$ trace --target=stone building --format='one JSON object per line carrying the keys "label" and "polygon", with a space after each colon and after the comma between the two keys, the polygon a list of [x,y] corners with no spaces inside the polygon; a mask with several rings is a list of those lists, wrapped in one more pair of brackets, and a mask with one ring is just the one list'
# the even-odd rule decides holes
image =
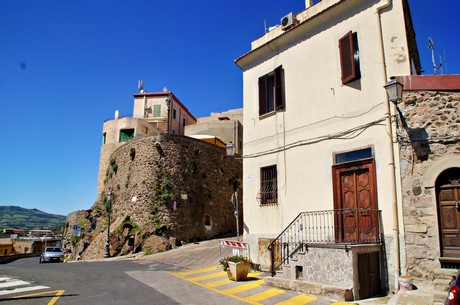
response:
{"label": "stone building", "polygon": [[442,288],[446,287],[447,281],[442,282],[438,290],[435,284],[443,274],[456,273],[460,266],[460,75],[438,75],[436,76],[404,76],[396,78],[404,85],[404,94],[401,103],[396,104],[397,112],[397,140],[399,144],[401,179],[402,206],[404,225],[404,245],[407,275],[411,276],[418,285],[430,285],[437,289],[440,302],[446,296]]}
{"label": "stone building", "polygon": [[234,146],[234,154],[241,156],[243,152],[242,142],[243,138],[243,109],[234,109],[219,113],[211,113],[211,115],[207,117],[198,118],[196,124],[185,126],[185,135],[197,138],[204,139],[216,138],[221,141],[224,145],[231,142]]}
{"label": "stone building", "polygon": [[184,105],[173,93],[165,88],[162,92],[147,92],[141,89],[139,93],[134,94],[133,113],[133,117],[120,116],[118,109],[115,113],[114,119],[105,121],[103,125],[103,142],[101,146],[100,159],[98,175],[98,195],[102,188],[102,184],[109,160],[111,154],[118,148],[134,138],[149,135],[156,135],[160,133],[167,133],[183,135],[186,124],[187,125],[196,123],[196,119]]}

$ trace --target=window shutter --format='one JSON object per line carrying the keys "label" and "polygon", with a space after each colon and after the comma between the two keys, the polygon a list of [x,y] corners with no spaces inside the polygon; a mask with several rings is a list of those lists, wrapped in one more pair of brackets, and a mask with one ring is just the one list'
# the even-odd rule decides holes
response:
{"label": "window shutter", "polygon": [[267,113],[267,76],[263,76],[259,78],[259,115],[263,115],[263,114]]}
{"label": "window shutter", "polygon": [[278,110],[284,110],[285,108],[285,96],[284,71],[282,67],[283,66],[280,66],[274,70],[275,95],[275,109]]}
{"label": "window shutter", "polygon": [[353,33],[350,31],[343,37],[339,41],[340,60],[341,62],[342,84],[346,84],[358,78],[357,68],[355,64],[354,54],[356,52],[353,41]]}

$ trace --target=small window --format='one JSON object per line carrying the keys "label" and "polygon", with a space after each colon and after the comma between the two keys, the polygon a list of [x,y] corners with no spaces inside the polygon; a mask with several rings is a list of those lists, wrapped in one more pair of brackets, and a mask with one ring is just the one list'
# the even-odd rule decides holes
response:
{"label": "small window", "polygon": [[258,199],[261,204],[265,204],[276,203],[278,202],[277,193],[278,195],[277,186],[277,170],[276,165],[267,167],[261,168],[260,189],[258,196]]}
{"label": "small window", "polygon": [[106,132],[104,132],[103,135],[103,144],[106,144]]}
{"label": "small window", "polygon": [[160,117],[161,115],[161,105],[153,105],[153,117]]}
{"label": "small window", "polygon": [[342,84],[346,84],[356,80],[361,77],[359,65],[359,52],[357,34],[350,31],[343,37],[339,41],[339,47],[341,67],[341,74]]}
{"label": "small window", "polygon": [[366,149],[362,149],[341,153],[339,153],[335,155],[335,164],[347,163],[348,162],[360,160],[370,158],[373,156],[371,148],[364,148]]}
{"label": "small window", "polygon": [[173,112],[173,119],[176,119],[176,110],[174,107]]}
{"label": "small window", "polygon": [[259,78],[259,115],[263,115],[274,111],[285,110],[285,94],[284,75],[284,71],[281,65],[274,70],[274,71]]}
{"label": "small window", "polygon": [[183,118],[183,126],[186,126],[186,120],[187,119]]}
{"label": "small window", "polygon": [[119,138],[119,142],[125,142],[130,140],[134,138],[134,129],[124,129],[120,130]]}
{"label": "small window", "polygon": [[211,216],[209,215],[205,215],[204,218],[204,225],[207,226],[211,226],[212,222],[211,221]]}

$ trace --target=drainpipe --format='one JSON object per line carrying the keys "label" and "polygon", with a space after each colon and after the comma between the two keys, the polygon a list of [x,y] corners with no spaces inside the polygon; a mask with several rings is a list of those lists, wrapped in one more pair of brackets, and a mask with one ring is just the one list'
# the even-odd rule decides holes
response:
{"label": "drainpipe", "polygon": [[[387,99],[386,105],[388,114],[387,121],[390,137],[389,145],[390,143],[391,161],[392,173],[391,177],[392,195],[393,226],[394,242],[394,262],[395,268],[394,273],[395,287],[396,291],[399,287],[400,265],[400,254],[399,221],[396,182],[396,173],[395,156],[393,138],[393,124],[391,121],[391,108],[390,103]],[[386,0],[377,8],[376,13],[379,30],[379,40],[381,52],[381,56],[384,79],[384,85],[388,80],[385,54],[381,16],[382,10],[387,8],[392,4],[392,0]]]}

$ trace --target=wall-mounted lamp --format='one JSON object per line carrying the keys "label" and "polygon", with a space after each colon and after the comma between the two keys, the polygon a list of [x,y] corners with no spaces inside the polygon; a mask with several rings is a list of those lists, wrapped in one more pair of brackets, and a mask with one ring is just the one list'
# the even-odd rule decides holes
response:
{"label": "wall-mounted lamp", "polygon": [[234,145],[230,140],[229,142],[226,146],[226,155],[229,156],[234,156]]}
{"label": "wall-mounted lamp", "polygon": [[403,88],[404,86],[396,80],[394,76],[392,76],[389,81],[384,87],[386,90],[388,98],[392,103],[397,104],[402,101]]}

